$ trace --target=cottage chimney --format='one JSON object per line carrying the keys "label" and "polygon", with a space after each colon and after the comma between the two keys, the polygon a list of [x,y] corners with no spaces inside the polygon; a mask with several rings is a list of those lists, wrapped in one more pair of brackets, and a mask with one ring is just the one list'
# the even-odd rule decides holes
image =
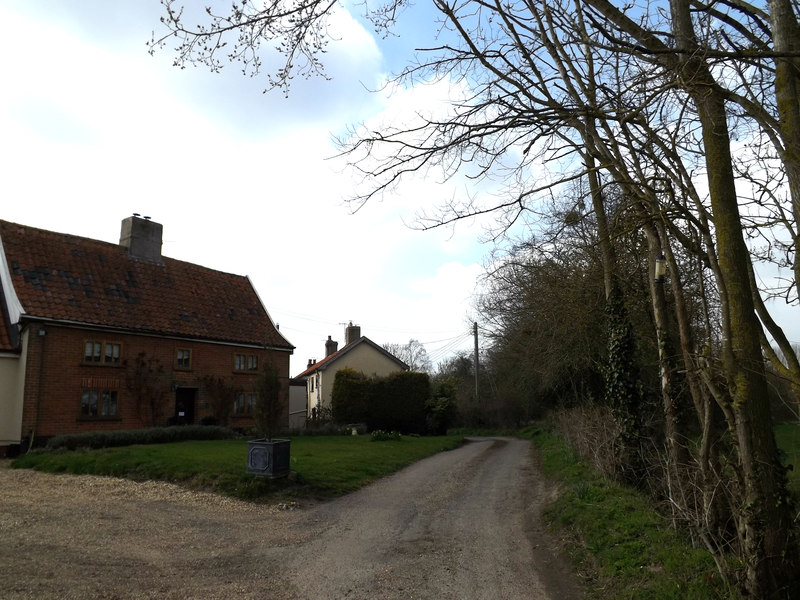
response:
{"label": "cottage chimney", "polygon": [[345,343],[346,345],[358,340],[361,336],[360,326],[353,325],[352,320],[346,328],[345,335]]}
{"label": "cottage chimney", "polygon": [[163,264],[161,252],[162,242],[162,225],[153,221],[148,217],[141,218],[136,212],[134,215],[123,220],[121,228],[120,245],[126,248],[130,257],[141,260],[158,264]]}
{"label": "cottage chimney", "polygon": [[325,343],[325,347],[326,357],[337,352],[338,348],[338,342],[333,340],[329,334],[327,341]]}
{"label": "cottage chimney", "polygon": [[312,360],[310,357],[308,360],[307,369],[310,368],[313,364]]}

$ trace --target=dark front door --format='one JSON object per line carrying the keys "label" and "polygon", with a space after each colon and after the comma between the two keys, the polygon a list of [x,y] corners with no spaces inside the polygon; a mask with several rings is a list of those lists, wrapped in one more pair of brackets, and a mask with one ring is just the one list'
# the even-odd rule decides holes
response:
{"label": "dark front door", "polygon": [[196,388],[182,388],[180,387],[176,389],[175,402],[175,423],[179,425],[194,424]]}

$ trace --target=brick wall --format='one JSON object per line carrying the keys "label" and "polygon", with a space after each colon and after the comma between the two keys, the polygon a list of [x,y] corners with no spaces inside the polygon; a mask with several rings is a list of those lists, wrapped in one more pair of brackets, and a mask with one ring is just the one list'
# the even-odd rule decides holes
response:
{"label": "brick wall", "polygon": [[[31,324],[30,329],[22,427],[22,436],[47,437],[59,434],[101,430],[117,430],[143,428],[151,424],[149,402],[140,403],[133,375],[137,357],[141,352],[146,360],[155,359],[163,370],[158,376],[151,378],[163,392],[161,402],[163,409],[155,424],[164,426],[169,418],[175,415],[176,396],[182,388],[191,400],[194,424],[210,412],[208,391],[203,384],[203,376],[221,377],[235,390],[252,391],[257,373],[234,370],[234,354],[257,355],[259,368],[271,363],[283,377],[289,377],[289,353],[193,341],[185,341],[135,335],[123,335],[52,325]],[[117,390],[117,415],[109,418],[88,418],[80,414],[82,391],[87,388]],[[84,345],[88,340],[121,344],[119,364],[106,365],[102,362],[93,365],[84,361]],[[180,368],[176,363],[178,348],[191,351],[190,368]],[[245,427],[254,424],[251,417],[235,417],[230,424],[235,427]],[[288,384],[283,391],[288,415]]]}

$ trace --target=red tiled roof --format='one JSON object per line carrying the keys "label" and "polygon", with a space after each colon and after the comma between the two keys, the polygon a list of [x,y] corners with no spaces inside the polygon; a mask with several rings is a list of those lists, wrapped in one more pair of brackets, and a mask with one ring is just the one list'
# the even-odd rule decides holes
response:
{"label": "red tiled roof", "polygon": [[321,360],[314,363],[301,373],[294,377],[297,379],[302,378],[323,367],[334,360],[347,348],[348,348],[359,341],[358,339],[347,346],[329,355],[325,358]]}
{"label": "red tiled roof", "polygon": [[291,345],[276,329],[247,277],[220,272],[190,263],[164,257],[161,265],[131,258],[124,247],[109,243],[0,221],[0,234],[15,291],[28,317],[80,323],[149,333],[293,349]]}

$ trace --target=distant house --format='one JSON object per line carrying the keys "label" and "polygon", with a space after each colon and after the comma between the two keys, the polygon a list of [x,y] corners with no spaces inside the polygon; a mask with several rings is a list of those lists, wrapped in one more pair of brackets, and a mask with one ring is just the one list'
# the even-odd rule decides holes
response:
{"label": "distant house", "polygon": [[[60,434],[102,430],[118,430],[173,423],[198,423],[203,416],[220,415],[233,426],[251,426],[256,375],[262,367],[273,366],[286,382],[283,390],[288,413],[289,357],[294,349],[274,325],[248,278],[161,256],[162,225],[135,215],[123,220],[119,245],[0,221],[0,448]],[[210,378],[222,383],[215,388],[209,384]]]}
{"label": "distant house", "polygon": [[309,361],[307,369],[294,378],[306,381],[306,388],[308,417],[313,418],[323,410],[330,409],[332,393],[336,372],[347,367],[370,376],[387,376],[395,372],[408,370],[408,365],[365,336],[361,336],[360,327],[350,323],[345,330],[345,346],[339,350],[338,343],[329,336],[325,346],[327,356],[319,361]]}

